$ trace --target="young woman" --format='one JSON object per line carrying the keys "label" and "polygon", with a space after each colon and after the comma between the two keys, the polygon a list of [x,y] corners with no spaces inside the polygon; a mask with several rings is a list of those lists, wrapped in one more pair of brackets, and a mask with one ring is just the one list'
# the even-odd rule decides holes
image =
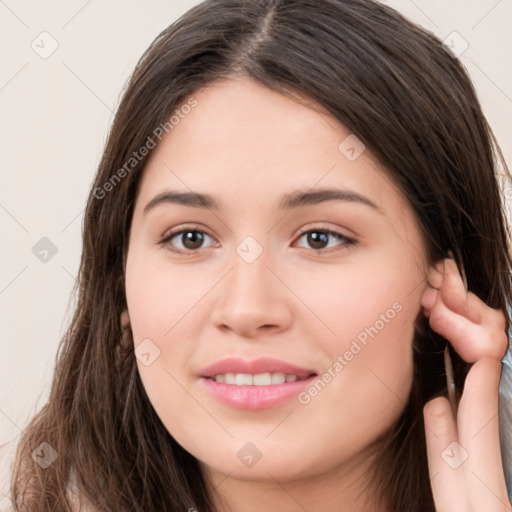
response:
{"label": "young woman", "polygon": [[96,511],[330,511],[413,512],[467,510],[497,512],[511,510],[503,470],[498,427],[498,390],[502,359],[507,348],[512,264],[498,173],[509,175],[463,66],[431,35],[386,6],[366,0],[211,0],[198,5],[158,36],[137,65],[119,107],[86,208],[76,314],[62,344],[49,400],[19,442],[12,500],[21,511],[69,510],[67,499]]}

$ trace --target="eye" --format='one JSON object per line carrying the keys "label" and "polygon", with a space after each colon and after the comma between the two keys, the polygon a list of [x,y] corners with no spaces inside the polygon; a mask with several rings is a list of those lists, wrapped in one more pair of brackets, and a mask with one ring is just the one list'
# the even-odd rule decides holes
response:
{"label": "eye", "polygon": [[[345,250],[352,246],[356,245],[356,240],[350,238],[340,233],[327,229],[318,227],[305,231],[301,230],[301,236],[297,239],[299,240],[303,238],[314,248],[312,250],[321,254],[325,252],[336,252],[341,250]],[[341,246],[339,249],[325,251],[324,249],[329,247],[329,238],[336,239],[342,243],[334,244]]]}
{"label": "eye", "polygon": [[[166,246],[173,252],[184,254],[188,253],[192,253],[200,248],[204,241],[205,237],[212,238],[205,231],[191,227],[179,229],[169,233],[158,243],[165,246]],[[176,248],[176,244],[171,241],[176,238],[183,246]]]}
{"label": "eye", "polygon": [[[304,238],[312,248],[311,250],[320,254],[335,252],[348,249],[351,246],[356,245],[356,240],[350,238],[340,233],[320,227],[316,227],[309,230],[300,230],[301,235],[298,240]],[[202,248],[205,237],[213,239],[208,233],[195,227],[186,227],[172,231],[166,234],[159,244],[165,246],[172,252],[189,255]],[[334,239],[338,240],[337,245],[341,248],[327,251],[325,249],[329,249],[329,239]],[[178,243],[172,241],[177,238]]]}

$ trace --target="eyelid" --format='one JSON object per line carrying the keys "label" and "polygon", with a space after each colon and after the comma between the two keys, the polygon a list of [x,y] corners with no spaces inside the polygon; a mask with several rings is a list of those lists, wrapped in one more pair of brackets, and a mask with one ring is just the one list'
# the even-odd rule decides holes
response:
{"label": "eyelid", "polygon": [[334,228],[324,223],[320,222],[321,223],[314,223],[311,225],[306,225],[306,227],[302,227],[298,229],[298,234],[303,234],[308,232],[317,230],[320,231],[324,231],[339,235],[349,239],[355,238],[355,236],[344,233],[340,231],[337,231],[343,229],[339,227]]}
{"label": "eyelid", "polygon": [[215,238],[214,236],[210,234],[208,230],[203,226],[199,224],[185,224],[179,226],[175,228],[166,229],[163,234],[158,238],[161,240],[165,240],[171,236],[175,236],[183,231],[198,231],[203,232],[209,235],[210,237]]}

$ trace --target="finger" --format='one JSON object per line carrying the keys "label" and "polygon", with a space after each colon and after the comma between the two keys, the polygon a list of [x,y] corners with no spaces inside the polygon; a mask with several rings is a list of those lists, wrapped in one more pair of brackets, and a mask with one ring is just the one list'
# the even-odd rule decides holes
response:
{"label": "finger", "polygon": [[[485,322],[492,323],[498,323],[500,331],[506,329],[506,317],[502,310],[489,307],[486,303],[473,293],[468,291],[463,281],[460,273],[453,259],[446,259],[444,268],[446,272],[446,276],[443,281],[446,285],[446,290],[443,285],[440,287],[442,295],[443,301],[451,310],[464,316],[475,323],[481,323]],[[465,309],[460,305],[465,298]],[[457,306],[462,309],[457,312]],[[453,290],[457,290],[454,295]],[[450,292],[450,288],[453,288]]]}
{"label": "finger", "polygon": [[492,512],[510,510],[510,508],[503,469],[499,439],[498,402],[498,394],[501,371],[501,363],[491,358],[484,358],[476,362],[472,367],[466,378],[464,389],[458,411],[458,424],[459,442],[467,452],[467,460],[464,464],[469,498],[473,510],[483,510]]}
{"label": "finger", "polygon": [[428,463],[432,489],[437,512],[452,512],[456,510],[469,510],[464,481],[464,470],[460,468],[464,461],[457,442],[458,438],[456,423],[452,415],[451,407],[448,400],[443,397],[438,397],[427,403],[424,408],[425,431],[426,437]]}
{"label": "finger", "polygon": [[468,292],[455,262],[451,259],[445,259],[445,272],[442,285],[440,290],[445,304],[449,308],[456,313],[464,316],[474,323],[480,323],[481,319],[481,308],[477,307],[479,304],[473,301],[470,305],[468,301]]}
{"label": "finger", "polygon": [[[472,314],[473,309],[477,309],[480,314],[488,306],[472,293],[468,293],[454,262],[452,260],[452,265],[446,265],[447,272],[446,283],[446,288],[442,288],[445,294],[445,304],[456,313],[466,315],[467,308],[471,309],[468,313]],[[421,303],[426,310],[427,317],[434,305],[437,291],[443,287],[443,283],[445,268],[444,260],[431,270],[427,280],[428,286],[422,299]],[[475,313],[472,320],[479,320],[478,314]],[[447,269],[451,267],[451,271]]]}
{"label": "finger", "polygon": [[439,261],[431,270],[427,280],[429,285],[437,290],[441,287],[445,270],[445,265],[444,260]]}
{"label": "finger", "polygon": [[490,320],[480,324],[475,324],[463,316],[455,313],[444,304],[444,296],[438,292],[436,301],[429,318],[431,328],[449,341],[462,358],[466,361],[472,363],[484,357],[490,357],[500,361],[504,355],[508,342],[508,338],[501,322],[496,315],[496,310],[491,310],[486,315]]}

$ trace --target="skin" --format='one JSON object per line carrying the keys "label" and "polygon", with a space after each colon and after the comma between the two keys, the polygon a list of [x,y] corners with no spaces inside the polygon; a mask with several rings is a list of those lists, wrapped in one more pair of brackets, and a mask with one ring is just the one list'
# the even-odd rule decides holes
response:
{"label": "skin", "polygon": [[[433,329],[449,340],[466,362],[474,363],[467,377],[458,410],[454,415],[447,399],[441,396],[429,402],[424,409],[429,467],[437,512],[449,512],[454,510],[503,512],[512,510],[508,497],[503,471],[499,440],[498,395],[502,359],[506,351],[507,341],[505,318],[503,312],[489,307],[474,294],[467,291],[454,260],[446,259],[443,265],[429,275],[429,287],[424,294],[421,303]],[[451,465],[447,463],[446,448],[456,442],[462,449],[448,452],[449,456],[454,455]]]}
{"label": "skin", "polygon": [[[413,211],[367,148],[352,162],[337,147],[351,133],[336,120],[245,78],[219,82],[194,94],[198,104],[152,152],[144,172],[133,215],[126,265],[127,322],[131,328],[136,349],[144,339],[158,356],[147,366],[138,359],[139,373],[153,407],[172,436],[199,461],[216,497],[219,511],[247,512],[280,508],[291,512],[307,510],[379,510],[363,487],[373,463],[373,444],[402,412],[412,383],[412,352],[413,322],[418,314],[426,314],[462,354],[479,361],[470,374],[475,382],[470,406],[461,404],[462,420],[473,426],[481,413],[490,418],[496,412],[501,348],[494,350],[503,323],[498,313],[463,292],[450,273],[449,279],[426,261],[424,246]],[[324,374],[349,348],[358,335],[378,321],[395,303],[401,309],[307,405],[293,399],[278,407],[255,411],[236,409],[220,403],[206,391],[198,376],[203,368],[232,354],[249,360],[266,355]],[[433,434],[429,438],[429,455],[433,471],[442,475],[432,480],[440,510],[453,510],[438,454],[458,435],[448,424],[446,403],[437,399],[424,412]],[[321,188],[347,189],[370,199],[379,209],[355,202],[331,201],[284,211],[277,208],[283,195],[299,189],[314,190]],[[209,193],[224,206],[220,211],[167,203],[143,213],[145,205],[164,190]],[[489,485],[504,498],[503,475],[499,470],[496,422],[490,421],[486,434],[475,440],[479,457],[486,458],[485,468],[494,468]],[[186,229],[204,232],[203,244],[192,250],[180,234],[165,244],[158,243],[172,230]],[[331,230],[357,241],[353,246],[331,235],[323,246],[315,246],[302,232]],[[249,235],[264,252],[249,264],[235,249]],[[247,468],[236,455],[248,441],[257,447],[262,459]],[[462,335],[457,329],[465,314],[471,316]],[[494,446],[492,456],[484,451],[485,442]],[[459,428],[464,442],[468,435]],[[188,254],[172,252],[173,247]]]}

